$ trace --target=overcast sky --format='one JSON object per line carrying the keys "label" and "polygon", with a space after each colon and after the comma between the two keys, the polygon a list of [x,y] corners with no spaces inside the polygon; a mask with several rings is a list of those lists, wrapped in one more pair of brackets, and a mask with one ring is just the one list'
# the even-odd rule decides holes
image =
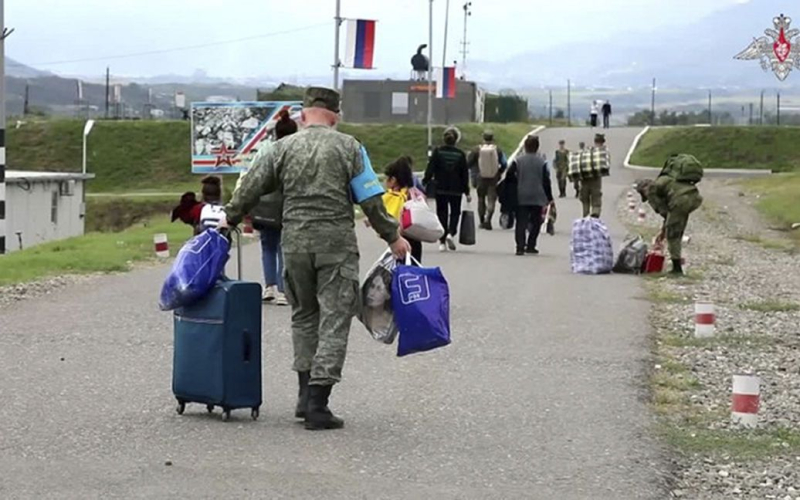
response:
{"label": "overcast sky", "polygon": [[[6,0],[5,23],[17,31],[6,41],[6,54],[24,63],[68,75],[102,75],[109,64],[115,75],[152,76],[170,73],[189,74],[200,68],[212,75],[233,78],[303,75],[325,75],[333,60],[334,0]],[[539,48],[563,51],[567,59],[571,40],[601,39],[604,35],[653,26],[687,23],[743,0],[474,0],[469,24],[470,58],[494,61]],[[343,17],[378,19],[376,65],[386,72],[405,72],[417,45],[428,41],[427,0],[342,0]],[[448,62],[456,59],[463,30],[463,0],[451,0]],[[435,64],[440,65],[446,0],[435,0]],[[118,56],[151,51],[160,53],[123,58]],[[169,50],[204,44],[215,45],[187,50]],[[87,59],[98,59],[57,65],[52,63]],[[249,37],[255,38],[234,43],[217,43]],[[288,31],[295,33],[263,37],[272,33]]]}

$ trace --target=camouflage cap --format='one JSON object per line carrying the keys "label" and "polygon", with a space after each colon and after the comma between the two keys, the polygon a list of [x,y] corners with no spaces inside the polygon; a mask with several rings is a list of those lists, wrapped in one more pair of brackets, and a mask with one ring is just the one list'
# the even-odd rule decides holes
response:
{"label": "camouflage cap", "polygon": [[337,91],[323,87],[309,87],[305,93],[303,106],[306,108],[318,107],[327,109],[337,114],[340,110],[340,96]]}

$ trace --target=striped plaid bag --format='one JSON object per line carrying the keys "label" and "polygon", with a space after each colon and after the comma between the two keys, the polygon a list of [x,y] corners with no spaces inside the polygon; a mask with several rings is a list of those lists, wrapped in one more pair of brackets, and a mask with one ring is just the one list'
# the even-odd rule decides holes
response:
{"label": "striped plaid bag", "polygon": [[584,150],[570,153],[568,175],[572,181],[592,178],[605,177],[610,175],[610,156],[607,148],[604,147],[600,148],[593,147]]}

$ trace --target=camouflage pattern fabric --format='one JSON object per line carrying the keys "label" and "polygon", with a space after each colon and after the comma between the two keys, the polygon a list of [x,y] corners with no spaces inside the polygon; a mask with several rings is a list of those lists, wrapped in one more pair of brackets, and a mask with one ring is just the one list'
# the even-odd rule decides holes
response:
{"label": "camouflage pattern fabric", "polygon": [[352,320],[359,310],[359,259],[357,253],[285,253],[284,258],[285,265],[284,276],[287,298],[292,306],[292,335],[294,347],[294,370],[300,372],[311,371],[310,385],[331,385],[340,381],[346,356],[348,338]]}
{"label": "camouflage pattern fabric", "polygon": [[680,259],[682,255],[682,241],[690,214],[702,205],[703,199],[695,185],[680,182],[667,175],[662,175],[647,187],[647,195],[648,201],[655,211],[665,218],[665,231],[671,259]]}
{"label": "camouflage pattern fabric", "polygon": [[583,206],[583,217],[593,216],[599,218],[601,214],[602,206],[602,178],[599,177],[595,178],[582,179],[581,183],[579,196]]}
{"label": "camouflage pattern fabric", "polygon": [[555,153],[554,163],[556,168],[556,176],[559,188],[559,192],[562,197],[566,195],[566,191],[569,167],[569,159],[570,151],[565,149],[563,151],[559,149]]}
{"label": "camouflage pattern fabric", "polygon": [[[260,158],[242,180],[242,184],[226,207],[229,222],[236,225],[259,201],[261,196],[277,190],[283,191],[283,248],[286,253],[358,252],[355,230],[354,209],[349,182],[364,170],[360,146],[354,138],[324,126],[310,126],[302,131],[278,141],[267,155]],[[379,195],[360,205],[381,238],[390,243],[397,239],[398,222],[386,213]]]}

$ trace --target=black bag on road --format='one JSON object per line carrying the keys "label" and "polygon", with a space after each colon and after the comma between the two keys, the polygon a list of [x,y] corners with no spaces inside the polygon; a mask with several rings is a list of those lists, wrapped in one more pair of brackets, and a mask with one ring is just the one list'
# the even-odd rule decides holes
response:
{"label": "black bag on road", "polygon": [[459,242],[461,245],[470,246],[476,244],[476,231],[475,214],[473,210],[463,210],[461,218],[459,235]]}

